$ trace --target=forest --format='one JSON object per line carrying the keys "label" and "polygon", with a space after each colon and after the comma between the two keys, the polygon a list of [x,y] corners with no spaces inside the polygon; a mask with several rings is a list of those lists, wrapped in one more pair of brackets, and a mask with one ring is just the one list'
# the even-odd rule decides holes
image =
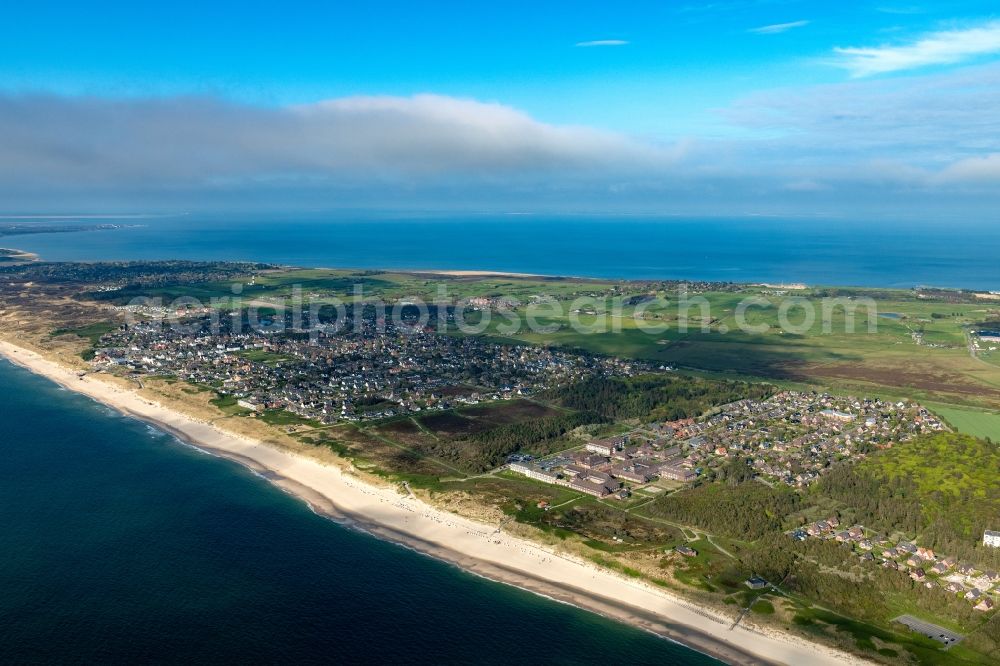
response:
{"label": "forest", "polygon": [[780,533],[784,526],[784,517],[798,510],[802,501],[800,495],[788,488],[773,488],[754,481],[745,481],[732,484],[724,483],[703,483],[694,487],[659,498],[646,508],[647,516],[663,518],[698,527],[729,537],[753,541],[775,532]]}
{"label": "forest", "polygon": [[460,439],[444,439],[432,444],[431,453],[472,472],[483,472],[498,467],[513,453],[520,451],[543,454],[549,452],[547,447],[571,430],[583,425],[601,423],[606,420],[601,415],[591,412],[571,412],[505,424],[468,434]]}
{"label": "forest", "polygon": [[638,419],[643,421],[662,420],[668,421],[697,416],[716,406],[748,398],[764,398],[775,390],[768,385],[726,380],[711,380],[694,377],[662,374],[649,374],[630,378],[614,377],[595,377],[549,391],[547,397],[570,409],[592,412],[613,420]]}
{"label": "forest", "polygon": [[992,569],[1000,569],[1000,549],[984,547],[981,542],[983,530],[1000,528],[1000,448],[990,441],[953,433],[941,433],[911,441],[877,453],[859,464],[835,466],[816,487],[813,494],[832,498],[852,510],[855,521],[885,533],[900,532],[939,552],[951,554]]}

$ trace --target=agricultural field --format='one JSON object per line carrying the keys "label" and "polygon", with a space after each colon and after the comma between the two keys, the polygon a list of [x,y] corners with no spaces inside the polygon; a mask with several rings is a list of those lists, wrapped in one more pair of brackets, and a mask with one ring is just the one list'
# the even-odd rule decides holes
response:
{"label": "agricultural field", "polygon": [[960,432],[983,438],[988,438],[996,442],[1000,442],[1000,413],[984,410],[975,410],[948,405],[932,404],[927,406],[944,419],[947,423]]}
{"label": "agricultural field", "polygon": [[[925,401],[929,400],[981,407],[1000,407],[1000,367],[969,352],[967,330],[985,319],[1000,315],[995,304],[930,302],[915,299],[874,301],[877,311],[870,318],[866,307],[857,307],[851,330],[850,317],[842,304],[831,307],[826,327],[822,315],[824,305],[815,291],[797,294],[817,315],[808,328],[801,309],[792,308],[786,315],[798,332],[786,332],[779,324],[782,297],[765,296],[758,290],[750,288],[742,293],[703,293],[709,315],[701,318],[699,308],[691,308],[686,332],[679,324],[676,299],[659,297],[652,303],[644,303],[638,321],[635,308],[624,307],[620,315],[609,318],[569,314],[538,316],[538,323],[552,328],[542,333],[524,329],[506,336],[510,340],[535,344],[551,344],[596,353],[642,359],[680,368],[737,376],[833,387],[857,393],[893,393]],[[740,300],[749,296],[759,300],[744,313],[745,330],[740,330],[737,312]],[[497,318],[486,330],[497,336],[506,322]],[[573,322],[594,325],[592,330],[574,330]],[[596,310],[610,311],[610,300]]]}

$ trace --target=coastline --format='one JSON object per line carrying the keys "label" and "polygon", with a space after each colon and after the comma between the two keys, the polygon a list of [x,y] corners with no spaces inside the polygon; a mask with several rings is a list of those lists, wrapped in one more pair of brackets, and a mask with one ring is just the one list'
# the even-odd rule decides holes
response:
{"label": "coastline", "polygon": [[40,258],[37,254],[14,248],[0,247],[0,265],[13,265],[37,262]]}
{"label": "coastline", "polygon": [[318,514],[332,518],[495,581],[502,582],[627,623],[734,664],[768,663],[809,664],[863,663],[860,658],[774,630],[764,631],[741,626],[730,631],[731,620],[651,585],[642,583],[519,537],[506,534],[495,527],[443,511],[392,488],[371,484],[339,467],[237,435],[152,402],[133,391],[115,386],[90,375],[84,376],[33,351],[0,340],[0,354],[17,365],[126,414],[148,422],[199,449],[243,464],[285,491],[305,501]]}

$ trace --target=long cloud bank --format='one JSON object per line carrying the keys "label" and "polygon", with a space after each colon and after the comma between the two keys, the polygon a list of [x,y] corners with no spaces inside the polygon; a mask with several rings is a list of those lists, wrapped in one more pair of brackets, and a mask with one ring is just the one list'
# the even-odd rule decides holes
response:
{"label": "long cloud bank", "polygon": [[564,127],[541,123],[508,106],[432,95],[419,95],[411,98],[383,97],[345,98],[300,106],[263,108],[206,98],[172,98],[145,100],[116,100],[43,96],[0,97],[0,181],[9,184],[51,184],[114,185],[159,182],[167,185],[334,178],[344,180],[385,179],[415,182],[448,175],[469,178],[515,177],[522,174],[581,173],[626,167],[663,165],[671,159],[669,151],[650,148],[622,136],[581,127]]}
{"label": "long cloud bank", "polygon": [[0,95],[0,198],[7,213],[51,210],[55,201],[79,208],[164,210],[252,206],[271,208],[393,205],[438,208],[488,206],[508,209],[639,210],[653,212],[728,214],[741,211],[782,213],[845,211],[848,206],[925,206],[928,200],[944,207],[1000,200],[1000,128],[999,67],[987,67],[935,78],[883,83],[872,81],[759,93],[732,104],[719,118],[739,131],[725,140],[680,139],[663,143],[585,127],[547,124],[505,105],[434,95],[406,97],[350,97],[297,106],[264,107],[205,97],[122,99],[41,95]]}

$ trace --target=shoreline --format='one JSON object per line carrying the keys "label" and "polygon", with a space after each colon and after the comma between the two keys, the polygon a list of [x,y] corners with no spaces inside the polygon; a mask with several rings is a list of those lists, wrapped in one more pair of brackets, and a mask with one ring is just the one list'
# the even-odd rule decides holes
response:
{"label": "shoreline", "polygon": [[[755,287],[798,291],[833,287],[849,289],[907,291],[925,289],[964,292],[983,299],[993,295],[1000,297],[1000,288],[959,286],[948,286],[919,282],[886,284],[861,282],[857,283],[845,283],[821,281],[807,281],[792,276],[779,281],[771,281],[765,278],[750,278],[731,280],[718,277],[705,278],[658,275],[624,277],[590,274],[516,272],[500,270],[486,270],[399,267],[380,265],[362,266],[338,266],[289,263],[279,265],[279,269],[294,270],[328,270],[358,272],[370,271],[420,276],[441,276],[455,278],[492,278],[532,279],[543,281],[623,282],[628,283],[669,282],[691,283],[698,282],[734,284],[744,287]],[[253,261],[248,258],[239,261]]]}
{"label": "shoreline", "polygon": [[186,445],[243,465],[291,495],[305,502],[315,513],[459,567],[468,572],[617,620],[732,664],[829,664],[864,663],[861,658],[775,630],[761,630],[740,626],[730,631],[731,619],[647,583],[640,582],[528,540],[502,532],[499,528],[441,510],[392,488],[369,483],[335,465],[327,465],[315,459],[240,436],[148,400],[129,389],[120,388],[52,361],[35,352],[6,341],[0,341],[0,356],[36,374],[169,433]]}
{"label": "shoreline", "polygon": [[39,261],[40,257],[37,254],[16,248],[0,247],[0,265],[21,265]]}

